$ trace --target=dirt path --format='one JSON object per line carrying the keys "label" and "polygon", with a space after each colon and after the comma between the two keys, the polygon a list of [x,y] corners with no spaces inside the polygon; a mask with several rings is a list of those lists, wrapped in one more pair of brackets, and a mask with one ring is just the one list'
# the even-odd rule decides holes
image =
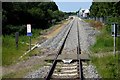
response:
{"label": "dirt path", "polygon": [[64,26],[61,25],[65,25],[67,21],[66,21],[61,24],[56,25],[53,29],[54,30],[49,31],[46,35],[42,36],[48,39],[52,38],[52,37],[56,36],[56,33],[57,35]]}

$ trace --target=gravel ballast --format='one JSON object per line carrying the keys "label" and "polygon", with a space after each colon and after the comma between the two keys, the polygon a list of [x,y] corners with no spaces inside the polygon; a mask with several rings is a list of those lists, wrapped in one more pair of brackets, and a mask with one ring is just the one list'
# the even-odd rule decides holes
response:
{"label": "gravel ballast", "polygon": [[[95,35],[99,33],[99,31],[97,31],[91,27],[90,28],[89,24],[86,23],[80,19],[76,17],[72,27],[69,35],[66,41],[63,52],[61,53],[76,53],[78,44],[77,39],[78,41],[77,36],[77,20],[78,22],[79,30],[80,42],[81,52],[88,54],[90,53],[89,51],[89,47],[94,44],[96,40],[95,39]],[[69,25],[71,25],[73,21],[71,21],[70,24],[68,24],[68,26],[63,27],[63,28],[56,36],[52,38],[47,40],[38,46],[38,48],[42,49],[46,49],[47,51],[46,55],[47,54],[53,53],[57,53],[56,52],[62,44],[64,39],[65,39],[65,35],[66,35],[68,30],[70,27]],[[97,72],[95,67],[93,65],[89,64],[90,65],[85,65],[85,68],[83,64],[83,69],[84,77],[87,78],[99,78],[99,76],[98,72]],[[40,68],[41,69],[35,71],[35,72],[30,73],[24,77],[27,78],[44,78],[47,73],[48,72],[50,67],[44,67]]]}

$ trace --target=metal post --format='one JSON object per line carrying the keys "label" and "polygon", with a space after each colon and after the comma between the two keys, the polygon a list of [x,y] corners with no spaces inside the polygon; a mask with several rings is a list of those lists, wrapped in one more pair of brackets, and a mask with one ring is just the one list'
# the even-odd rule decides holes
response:
{"label": "metal post", "polygon": [[19,32],[16,32],[15,35],[15,37],[16,49],[18,49],[18,44],[19,36]]}
{"label": "metal post", "polygon": [[116,32],[116,27],[114,23],[114,50],[113,54],[116,55],[116,34],[115,36]]}
{"label": "metal post", "polygon": [[31,50],[31,35],[29,38],[30,42],[29,46],[29,50]]}

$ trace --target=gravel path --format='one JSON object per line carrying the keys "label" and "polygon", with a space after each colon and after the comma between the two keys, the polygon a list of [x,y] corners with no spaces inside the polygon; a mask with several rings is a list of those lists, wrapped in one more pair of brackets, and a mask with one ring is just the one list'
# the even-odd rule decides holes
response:
{"label": "gravel path", "polygon": [[79,20],[79,29],[80,41],[81,51],[87,53],[89,53],[89,46],[94,44],[95,42],[95,34],[96,34],[99,32],[95,30],[94,31],[93,27],[90,27],[89,24],[88,24],[81,20]]}

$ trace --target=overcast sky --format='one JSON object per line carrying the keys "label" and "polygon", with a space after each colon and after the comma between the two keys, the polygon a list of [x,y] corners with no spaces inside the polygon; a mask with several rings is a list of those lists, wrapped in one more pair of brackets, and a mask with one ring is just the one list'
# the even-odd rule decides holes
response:
{"label": "overcast sky", "polygon": [[61,1],[63,0],[59,1],[61,0],[54,0],[56,3],[59,9],[60,10],[64,12],[73,12],[74,10],[74,12],[80,9],[80,8],[85,9],[89,9],[92,3],[92,1],[88,0],[90,1],[87,0],[87,3],[86,0],[82,1],[84,0],[77,0],[77,1],[75,0],[71,0],[67,1],[68,0]]}

